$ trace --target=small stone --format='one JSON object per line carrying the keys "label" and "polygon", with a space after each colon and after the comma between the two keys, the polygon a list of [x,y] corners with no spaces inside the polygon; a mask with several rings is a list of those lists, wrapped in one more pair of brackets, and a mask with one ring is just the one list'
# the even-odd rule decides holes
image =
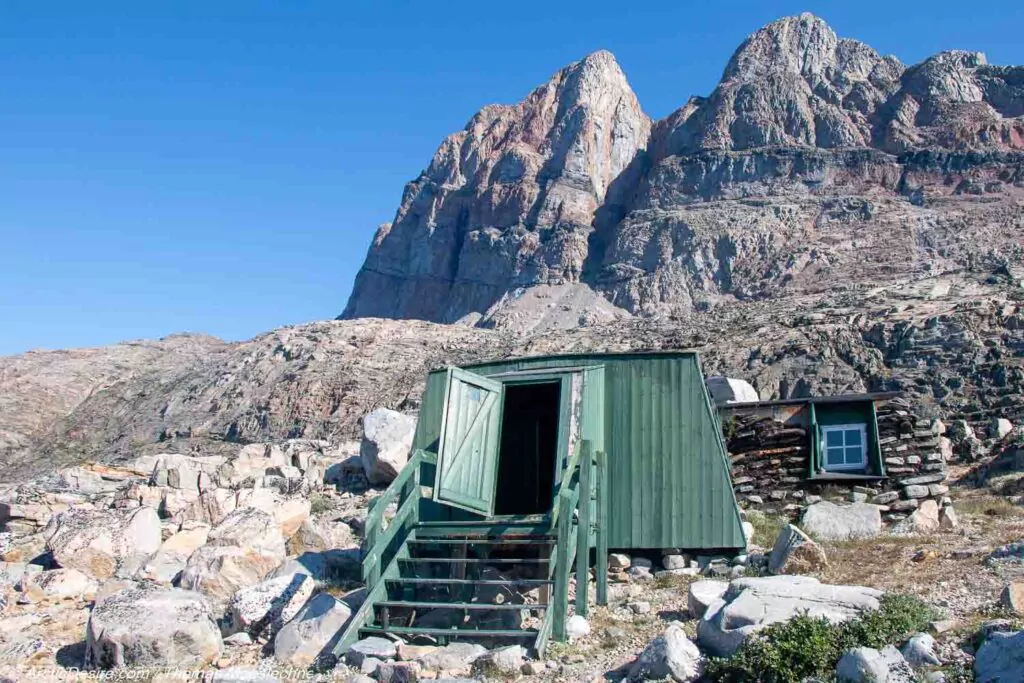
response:
{"label": "small stone", "polygon": [[98,602],[91,612],[87,626],[85,662],[86,667],[108,669],[127,666],[152,667],[160,666],[203,667],[219,659],[223,644],[221,635],[214,620],[209,602],[199,593],[174,588],[162,589],[141,589],[129,588]]}
{"label": "small stone", "polygon": [[527,653],[525,648],[519,644],[495,649],[485,654],[475,661],[474,667],[482,669],[492,668],[504,674],[514,675],[521,672]]}
{"label": "small stone", "polygon": [[989,425],[989,437],[995,439],[1002,439],[1013,431],[1013,424],[1008,420],[1004,418],[993,418]]}
{"label": "small stone", "polygon": [[627,635],[625,630],[621,628],[612,626],[605,629],[604,632],[604,637],[609,640],[616,641],[622,640]]}
{"label": "small stone", "polygon": [[1005,586],[1000,596],[1000,604],[1020,616],[1024,616],[1024,580],[1020,581],[1015,581],[1010,583]]}
{"label": "small stone", "polygon": [[387,659],[397,657],[397,646],[395,642],[381,637],[371,636],[358,641],[349,647],[347,654],[347,659],[353,664],[357,666],[367,657],[372,657],[380,659]]}
{"label": "small stone", "polygon": [[416,662],[381,662],[378,666],[375,673],[375,677],[378,683],[416,683],[419,679],[419,670]]}
{"label": "small stone", "polygon": [[566,621],[566,632],[569,638],[573,640],[584,637],[590,633],[590,626],[586,619],[580,615],[574,615]]}
{"label": "small stone", "polygon": [[654,578],[649,567],[633,566],[626,571],[627,576],[636,581],[649,581],[654,579]]}
{"label": "small stone", "polygon": [[914,499],[925,498],[929,496],[929,490],[927,485],[910,485],[904,487],[904,495],[909,499]]}
{"label": "small stone", "polygon": [[244,646],[253,645],[252,637],[245,631],[233,634],[224,638],[224,644],[231,646]]}
{"label": "small stone", "polygon": [[623,570],[628,569],[631,565],[631,561],[629,555],[618,553],[610,553],[608,559],[608,566],[610,570]]}
{"label": "small stone", "polygon": [[687,636],[680,623],[674,622],[657,638],[652,641],[639,656],[629,671],[628,680],[658,680],[669,679],[678,683],[687,683],[698,680],[704,674],[705,660],[699,649]]}
{"label": "small stone", "polygon": [[651,613],[651,604],[646,601],[638,601],[636,602],[628,603],[627,606],[633,613],[639,615]]}
{"label": "small stone", "polygon": [[535,661],[527,661],[522,665],[521,671],[523,674],[528,676],[535,675],[541,675],[546,671],[546,667],[543,662]]}
{"label": "small stone", "polygon": [[445,671],[460,670],[468,667],[487,652],[487,648],[475,643],[454,642],[419,657],[418,661],[425,670]]}
{"label": "small stone", "polygon": [[789,525],[781,530],[773,547],[768,563],[768,571],[774,574],[798,574],[819,571],[828,567],[827,557],[823,548],[797,527],[793,525]]}
{"label": "small stone", "polygon": [[397,646],[397,656],[399,660],[404,661],[416,660],[440,650],[437,646],[427,645],[414,645],[403,642],[399,642]]}
{"label": "small stone", "polygon": [[952,505],[944,505],[941,509],[939,515],[939,521],[940,529],[945,530],[956,530],[959,526],[959,522],[957,514]]}
{"label": "small stone", "polygon": [[934,650],[936,644],[935,640],[930,634],[924,633],[917,633],[908,640],[901,650],[903,657],[912,667],[916,668],[924,666],[936,666],[941,664],[939,658],[935,655]]}
{"label": "small stone", "polygon": [[899,500],[899,493],[894,491],[882,493],[874,497],[872,502],[878,505],[888,505],[898,500]]}
{"label": "small stone", "polygon": [[877,506],[864,503],[854,503],[841,506],[825,501],[806,507],[801,520],[801,528],[816,538],[828,540],[844,540],[875,537],[881,533],[882,528],[881,515]]}
{"label": "small stone", "polygon": [[683,555],[675,554],[667,555],[662,557],[662,566],[668,570],[687,568],[688,564],[686,559]]}
{"label": "small stone", "polygon": [[919,508],[907,518],[897,524],[894,528],[894,533],[909,534],[927,534],[937,532],[940,527],[940,511],[936,501],[929,499],[921,502]]}
{"label": "small stone", "polygon": [[750,521],[743,521],[741,525],[742,531],[744,535],[746,546],[748,549],[752,545],[755,534],[755,527]]}

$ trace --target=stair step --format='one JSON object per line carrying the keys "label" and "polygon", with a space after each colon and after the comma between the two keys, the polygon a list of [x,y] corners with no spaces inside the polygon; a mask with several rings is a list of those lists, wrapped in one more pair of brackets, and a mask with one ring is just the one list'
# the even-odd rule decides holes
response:
{"label": "stair step", "polygon": [[553,585],[553,580],[547,579],[511,579],[507,580],[493,579],[427,578],[404,577],[384,579],[387,583],[410,584],[425,584],[442,585],[446,584],[459,585],[517,586],[532,586]]}
{"label": "stair step", "polygon": [[513,563],[536,564],[546,564],[550,562],[549,558],[437,558],[412,557],[408,558],[400,558],[398,561],[408,563],[439,563],[446,564],[463,563],[476,564],[485,563],[490,564],[497,563],[504,564]]}
{"label": "stair step", "polygon": [[388,634],[414,636],[418,635],[429,636],[441,636],[462,638],[466,637],[485,638],[523,638],[535,639],[539,633],[537,629],[506,630],[496,629],[454,629],[415,627],[395,627],[365,626],[360,629],[360,634],[387,635]]}
{"label": "stair step", "polygon": [[499,538],[468,538],[464,539],[444,538],[417,539],[407,541],[407,545],[481,545],[504,546],[543,545],[553,545],[556,541],[555,537],[545,536],[539,536],[535,538],[528,538],[514,537],[505,539]]}
{"label": "stair step", "polygon": [[433,536],[449,537],[456,536],[476,536],[482,538],[496,538],[529,536],[534,537],[538,536],[551,537],[551,527],[549,521],[541,517],[534,519],[522,519],[498,522],[492,520],[472,521],[442,521],[420,522],[415,526],[417,537],[422,538]]}
{"label": "stair step", "polygon": [[453,603],[421,601],[379,601],[373,605],[377,607],[423,609],[444,609],[493,610],[531,610],[536,609],[541,610],[549,608],[547,604],[521,604],[503,603],[499,604],[454,602]]}

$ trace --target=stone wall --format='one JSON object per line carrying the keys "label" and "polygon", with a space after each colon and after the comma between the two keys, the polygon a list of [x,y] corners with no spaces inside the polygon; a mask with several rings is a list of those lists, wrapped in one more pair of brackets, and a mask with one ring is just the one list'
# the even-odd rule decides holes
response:
{"label": "stone wall", "polygon": [[953,454],[950,442],[944,435],[945,427],[942,422],[917,415],[906,400],[898,397],[876,402],[880,445],[887,478],[877,482],[815,482],[809,480],[809,440],[805,414],[806,404],[783,406],[728,406],[721,408],[723,430],[731,461],[734,490],[740,507],[797,516],[804,506],[826,497],[841,497],[879,504],[887,521],[898,521],[918,507],[921,501],[934,497],[940,504],[949,492],[945,482],[947,470],[946,460]]}

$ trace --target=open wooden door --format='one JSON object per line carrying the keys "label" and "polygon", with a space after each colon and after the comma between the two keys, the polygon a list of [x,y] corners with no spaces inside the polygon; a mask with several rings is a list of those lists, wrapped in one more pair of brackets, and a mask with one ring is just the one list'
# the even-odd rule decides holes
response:
{"label": "open wooden door", "polygon": [[434,501],[491,517],[494,511],[496,478],[498,462],[503,394],[503,383],[457,368],[447,368],[446,391],[438,449],[438,461],[433,496]]}

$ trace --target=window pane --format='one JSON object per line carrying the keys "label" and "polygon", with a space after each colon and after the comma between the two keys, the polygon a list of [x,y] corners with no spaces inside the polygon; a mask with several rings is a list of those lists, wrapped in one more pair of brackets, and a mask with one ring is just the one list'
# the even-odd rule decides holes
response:
{"label": "window pane", "polygon": [[862,441],[861,437],[861,433],[859,429],[851,429],[845,431],[846,446],[855,445],[860,445]]}
{"label": "window pane", "polygon": [[860,464],[863,460],[863,449],[859,446],[855,446],[853,447],[849,447],[845,449],[846,455],[846,464]]}
{"label": "window pane", "polygon": [[828,448],[839,447],[843,447],[843,434],[841,430],[830,430],[825,433],[826,441],[826,445]]}
{"label": "window pane", "polygon": [[844,464],[844,449],[840,447],[841,448],[830,448],[826,450],[826,465],[840,465]]}

